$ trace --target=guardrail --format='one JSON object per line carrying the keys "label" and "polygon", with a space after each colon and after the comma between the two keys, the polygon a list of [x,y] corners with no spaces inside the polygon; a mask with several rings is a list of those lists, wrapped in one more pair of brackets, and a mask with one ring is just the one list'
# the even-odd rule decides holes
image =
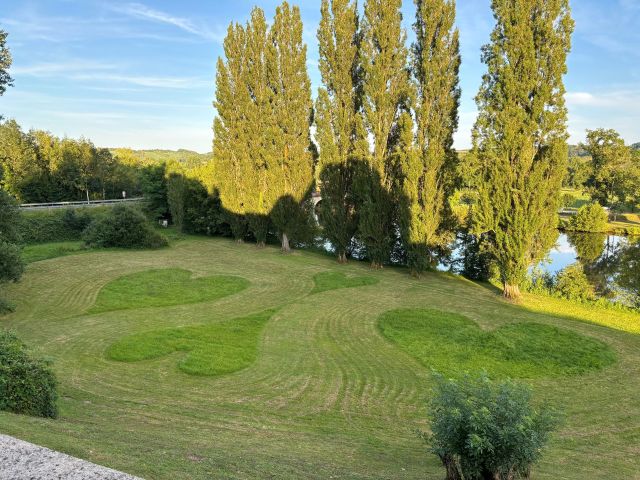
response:
{"label": "guardrail", "polygon": [[67,208],[80,208],[91,207],[108,206],[117,204],[138,202],[143,200],[143,197],[135,197],[137,198],[123,199],[100,200],[84,201],[61,202],[39,203],[21,204],[19,209],[28,210],[48,209]]}

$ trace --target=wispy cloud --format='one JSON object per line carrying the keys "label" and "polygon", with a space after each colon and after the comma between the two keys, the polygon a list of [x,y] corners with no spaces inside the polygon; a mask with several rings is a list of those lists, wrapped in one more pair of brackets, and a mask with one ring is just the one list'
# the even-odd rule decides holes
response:
{"label": "wispy cloud", "polygon": [[61,74],[69,74],[75,72],[94,71],[98,70],[105,71],[117,69],[118,65],[105,63],[77,59],[59,62],[49,62],[37,63],[29,65],[17,65],[12,68],[12,73],[16,75],[28,75],[38,77],[43,77]]}
{"label": "wispy cloud", "polygon": [[139,19],[146,20],[173,26],[193,35],[209,40],[219,42],[223,41],[225,34],[224,29],[218,28],[213,29],[197,24],[193,21],[187,18],[176,16],[169,13],[157,10],[140,3],[127,3],[129,4],[111,6],[111,10]]}
{"label": "wispy cloud", "polygon": [[103,74],[97,73],[91,73],[89,74],[76,74],[69,77],[74,80],[89,81],[101,81],[125,83],[144,87],[155,88],[180,89],[190,89],[201,88],[211,86],[212,81],[203,79],[198,77],[166,77],[154,76],[132,75]]}

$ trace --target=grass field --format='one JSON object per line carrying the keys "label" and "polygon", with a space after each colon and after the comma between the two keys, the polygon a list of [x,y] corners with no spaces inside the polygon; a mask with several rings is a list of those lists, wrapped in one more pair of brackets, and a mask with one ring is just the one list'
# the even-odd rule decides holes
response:
{"label": "grass field", "polygon": [[[258,249],[222,239],[189,238],[157,251],[92,251],[31,262],[21,283],[7,287],[9,297],[18,307],[16,312],[0,319],[2,326],[13,329],[41,354],[52,357],[60,385],[60,419],[50,421],[0,412],[0,432],[5,433],[146,478],[173,479],[201,478],[440,479],[444,471],[413,431],[426,428],[425,411],[431,385],[430,370],[435,367],[450,375],[483,367],[496,376],[514,375],[532,384],[537,399],[563,408],[566,420],[534,472],[535,479],[640,478],[640,315],[569,304],[560,300],[526,295],[521,306],[501,301],[495,289],[446,274],[429,274],[417,281],[401,269],[372,270],[358,262],[342,267],[324,255],[300,252],[285,257],[275,248]],[[159,296],[171,300],[158,305]]]}

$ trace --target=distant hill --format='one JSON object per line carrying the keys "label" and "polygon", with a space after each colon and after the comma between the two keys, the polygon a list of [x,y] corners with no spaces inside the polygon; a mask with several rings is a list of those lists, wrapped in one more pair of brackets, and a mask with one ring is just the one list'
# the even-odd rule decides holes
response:
{"label": "distant hill", "polygon": [[113,155],[125,159],[127,158],[136,160],[136,163],[145,164],[157,164],[165,162],[176,162],[189,167],[200,165],[209,161],[214,157],[211,152],[203,154],[193,151],[184,149],[174,150],[164,150],[160,149],[144,150],[135,150],[127,148],[111,148],[110,150]]}

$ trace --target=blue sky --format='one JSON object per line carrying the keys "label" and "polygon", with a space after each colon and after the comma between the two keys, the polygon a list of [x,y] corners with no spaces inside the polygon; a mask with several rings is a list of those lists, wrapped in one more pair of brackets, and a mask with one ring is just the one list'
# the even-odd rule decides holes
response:
{"label": "blue sky", "polygon": [[[59,136],[88,137],[100,146],[128,146],[136,148],[186,148],[204,152],[211,150],[215,67],[227,26],[233,21],[245,23],[254,4],[261,6],[270,19],[279,0],[202,0],[121,2],[116,0],[1,0],[0,27],[9,32],[9,45],[13,53],[15,86],[0,98],[0,111],[5,117],[14,118],[25,128],[46,129]],[[640,140],[640,0],[573,0],[572,5],[576,27],[566,80],[571,143],[583,140],[585,128],[616,128],[630,144]],[[456,148],[468,148],[475,111],[474,99],[484,68],[480,61],[480,46],[487,41],[492,27],[490,0],[458,0],[458,24],[461,34],[463,62],[461,72],[462,100],[459,131],[456,136]],[[315,92],[319,84],[315,32],[318,24],[320,0],[303,0],[301,4],[308,50],[308,65]],[[413,1],[404,0],[405,26],[410,31],[414,13]]]}

